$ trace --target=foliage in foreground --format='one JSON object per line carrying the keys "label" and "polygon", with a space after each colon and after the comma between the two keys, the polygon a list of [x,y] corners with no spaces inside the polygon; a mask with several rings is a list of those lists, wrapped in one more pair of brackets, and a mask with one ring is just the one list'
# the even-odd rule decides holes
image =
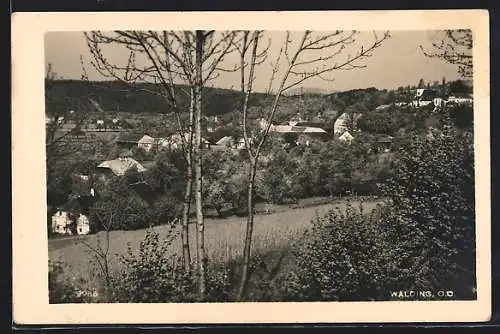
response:
{"label": "foliage in foreground", "polygon": [[432,292],[454,290],[454,297],[460,299],[475,299],[475,244],[473,142],[471,133],[459,131],[446,125],[441,131],[436,131],[433,136],[415,138],[403,151],[395,177],[383,186],[383,192],[389,199],[387,205],[366,216],[350,208],[345,213],[333,211],[313,223],[312,231],[305,233],[304,242],[294,251],[299,269],[293,272],[283,281],[280,295],[288,300],[350,300],[389,299],[391,291],[409,290],[432,291]]}
{"label": "foliage in foreground", "polygon": [[[106,292],[107,297],[109,302],[140,302],[144,303],[167,302],[193,302],[200,301],[197,291],[197,280],[195,275],[185,272],[182,259],[176,255],[170,255],[169,248],[176,237],[176,233],[170,233],[165,240],[160,240],[158,233],[148,230],[136,253],[129,247],[127,254],[120,256],[121,270],[115,274]],[[228,299],[229,274],[225,271],[209,268],[207,275],[207,297],[203,301],[223,301]],[[191,273],[196,273],[194,265]]]}

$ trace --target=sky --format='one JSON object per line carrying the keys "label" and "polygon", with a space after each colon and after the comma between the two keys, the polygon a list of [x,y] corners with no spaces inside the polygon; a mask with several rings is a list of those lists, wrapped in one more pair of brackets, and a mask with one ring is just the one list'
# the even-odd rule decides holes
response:
{"label": "sky", "polygon": [[[391,31],[389,39],[385,40],[380,47],[373,51],[373,55],[362,62],[367,67],[346,71],[335,71],[328,76],[331,80],[326,81],[319,78],[312,78],[302,83],[303,87],[318,89],[330,92],[361,88],[374,87],[381,89],[394,89],[400,86],[416,85],[422,77],[426,82],[441,81],[444,76],[448,81],[458,78],[457,67],[447,63],[440,59],[426,57],[420,48],[420,44],[429,51],[432,42],[438,41],[442,32],[436,31]],[[80,57],[82,57],[89,80],[103,80],[104,78],[95,71],[89,63],[90,55],[82,32],[50,32],[45,35],[45,64],[51,64],[53,72],[65,79],[80,79],[82,71]],[[265,44],[270,40],[269,58],[257,68],[254,90],[259,91],[265,91],[269,84],[272,60],[276,57],[284,39],[284,32],[272,31],[266,31],[264,36]],[[337,59],[342,60],[348,53],[359,49],[362,45],[366,48],[373,40],[373,32],[364,31],[359,33],[354,44],[350,45]],[[110,61],[124,65],[128,58],[128,51],[120,46],[112,45],[105,49],[105,55]],[[238,88],[239,78],[238,73],[228,73],[224,72],[213,82],[214,86],[224,88]],[[238,60],[235,55],[225,59],[225,65],[231,66]],[[291,37],[299,40],[302,32],[292,32]],[[321,35],[320,31],[313,34]]]}

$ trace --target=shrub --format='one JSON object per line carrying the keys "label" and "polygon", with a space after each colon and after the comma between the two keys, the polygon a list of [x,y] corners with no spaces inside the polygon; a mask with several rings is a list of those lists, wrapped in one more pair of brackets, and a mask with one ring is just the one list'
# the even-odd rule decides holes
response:
{"label": "shrub", "polygon": [[367,216],[348,207],[346,212],[332,211],[325,216],[314,221],[312,230],[304,235],[304,239],[295,249],[298,270],[292,272],[282,280],[280,295],[283,300],[355,300],[388,299],[391,291],[410,290],[429,290],[435,292],[453,290],[455,299],[475,299],[475,251],[473,137],[470,132],[462,132],[448,125],[428,137],[418,136],[403,148],[393,177],[380,188],[388,202]]}
{"label": "shrub", "polygon": [[338,209],[331,210],[324,217],[314,220],[312,229],[304,234],[303,241],[297,245],[293,251],[296,257],[298,270],[290,272],[287,276],[281,279],[281,299],[288,301],[334,301],[357,300],[384,299],[388,292],[385,288],[385,269],[389,260],[386,256],[383,237],[381,238],[379,221],[375,211],[367,215],[349,205],[345,211]]}
{"label": "shrub", "polygon": [[471,132],[461,132],[448,124],[441,130],[436,130],[432,136],[424,137],[417,137],[403,149],[398,167],[393,178],[382,187],[383,192],[391,201],[391,210],[386,219],[391,228],[388,232],[388,236],[394,243],[394,254],[397,265],[401,272],[408,272],[407,280],[421,288],[426,288],[455,290],[455,297],[470,298],[472,289],[475,285],[475,222],[473,137]]}
{"label": "shrub", "polygon": [[162,302],[166,301],[177,302],[189,300],[190,296],[189,292],[193,290],[192,286],[194,284],[184,272],[182,260],[175,255],[169,256],[168,249],[175,236],[173,232],[169,234],[164,241],[160,241],[158,234],[148,229],[145,237],[140,243],[138,252],[134,253],[130,245],[126,254],[118,255],[121,263],[124,267],[113,279],[109,292],[109,297],[112,301],[119,302]]}
{"label": "shrub", "polygon": [[[182,258],[169,252],[169,248],[176,236],[173,224],[172,229],[165,239],[161,241],[158,233],[148,230],[145,237],[140,244],[138,252],[134,253],[129,246],[127,254],[118,257],[124,268],[113,278],[111,286],[107,294],[111,302],[144,302],[148,303],[167,302],[194,302],[200,300],[197,291],[196,271],[194,265],[190,273],[185,272]],[[231,273],[224,268],[217,268],[209,267],[206,276],[207,294],[203,301],[223,301],[230,299],[230,285]]]}

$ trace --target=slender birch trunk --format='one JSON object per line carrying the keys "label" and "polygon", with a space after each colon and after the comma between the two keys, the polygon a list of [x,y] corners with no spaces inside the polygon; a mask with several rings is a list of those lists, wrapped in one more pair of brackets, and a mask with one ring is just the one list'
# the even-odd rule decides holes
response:
{"label": "slender birch trunk", "polygon": [[[190,272],[191,266],[191,259],[189,241],[189,217],[191,205],[192,194],[193,172],[192,156],[193,148],[193,129],[194,117],[195,101],[194,90],[191,88],[190,95],[189,122],[189,139],[185,149],[187,169],[186,174],[186,182],[183,207],[182,224],[182,230],[181,234],[183,254],[184,266],[186,273]],[[185,134],[181,133],[182,137]]]}
{"label": "slender birch trunk", "polygon": [[240,283],[238,293],[238,299],[242,299],[248,281],[249,275],[249,267],[253,232],[254,218],[254,205],[253,196],[257,163],[256,165],[256,161],[251,163],[248,180],[249,181],[247,189],[247,216],[246,229],[243,258],[242,277]]}
{"label": "slender birch trunk", "polygon": [[196,189],[195,196],[196,206],[197,228],[198,239],[197,252],[198,257],[199,291],[200,297],[204,298],[206,290],[206,279],[205,275],[206,269],[206,258],[204,240],[204,222],[202,196],[202,153],[201,126],[202,89],[203,84],[202,71],[204,39],[204,31],[196,30],[196,56],[195,83],[194,87],[195,95],[195,167]]}

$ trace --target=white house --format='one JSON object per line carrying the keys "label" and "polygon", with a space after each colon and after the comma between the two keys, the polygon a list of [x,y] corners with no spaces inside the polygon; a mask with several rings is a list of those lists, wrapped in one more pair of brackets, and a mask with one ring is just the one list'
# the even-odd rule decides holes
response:
{"label": "white house", "polygon": [[151,151],[155,146],[158,141],[154,138],[146,134],[130,134],[122,136],[117,142],[117,144],[128,149],[130,149],[135,146],[143,149],[147,152]]}
{"label": "white house", "polygon": [[437,91],[433,89],[426,89],[420,88],[422,89],[417,89],[413,100],[411,103],[414,107],[423,107],[434,103],[433,101],[437,96]]}
{"label": "white house", "polygon": [[[334,135],[339,136],[343,134],[345,132],[351,130],[355,130],[348,128],[351,126],[355,128],[356,128],[357,124],[357,122],[362,115],[363,114],[354,113],[350,115],[348,113],[344,113],[341,115],[335,120],[334,125]],[[351,123],[353,124],[348,124]]]}
{"label": "white house", "polygon": [[90,226],[89,219],[84,215],[80,213],[79,216],[76,221],[77,234],[80,235],[82,235],[89,234],[90,230]]}
{"label": "white house", "polygon": [[71,223],[68,212],[60,210],[57,211],[57,212],[53,214],[52,219],[52,231],[53,233],[64,234],[71,234],[70,228],[69,228]]}
{"label": "white house", "polygon": [[[183,144],[188,144],[190,139],[190,134],[188,133],[184,133],[182,139],[181,135],[176,133],[166,138],[159,138],[157,139],[157,143],[161,148],[175,150],[181,149]],[[206,148],[210,146],[210,142],[204,138],[201,138],[202,144],[202,146]],[[192,141],[194,145],[194,143],[195,139],[193,134]]]}
{"label": "white house", "polygon": [[[72,232],[71,227],[72,221],[69,212],[61,210],[58,210],[52,217],[52,232],[55,233],[69,235],[73,235],[73,230]],[[81,235],[89,234],[90,228],[89,219],[84,215],[80,213],[76,221],[76,234]]]}
{"label": "white house", "polygon": [[55,122],[55,118],[53,117],[46,116],[45,119],[45,124],[47,125],[51,124]]}
{"label": "white house", "polygon": [[149,152],[154,146],[156,141],[154,140],[156,139],[148,135],[145,135],[141,137],[137,143],[138,147],[143,149],[147,152]]}
{"label": "white house", "polygon": [[[244,138],[240,138],[236,144],[236,149],[241,150],[246,148],[245,142]],[[253,140],[251,139],[253,138],[249,138],[250,145],[252,145]]]}
{"label": "white house", "polygon": [[434,106],[437,107],[441,107],[445,105],[447,101],[441,98],[434,98],[433,101]]}
{"label": "white house", "polygon": [[471,104],[473,103],[473,99],[468,97],[461,97],[449,96],[448,98],[448,102],[458,104]]}

